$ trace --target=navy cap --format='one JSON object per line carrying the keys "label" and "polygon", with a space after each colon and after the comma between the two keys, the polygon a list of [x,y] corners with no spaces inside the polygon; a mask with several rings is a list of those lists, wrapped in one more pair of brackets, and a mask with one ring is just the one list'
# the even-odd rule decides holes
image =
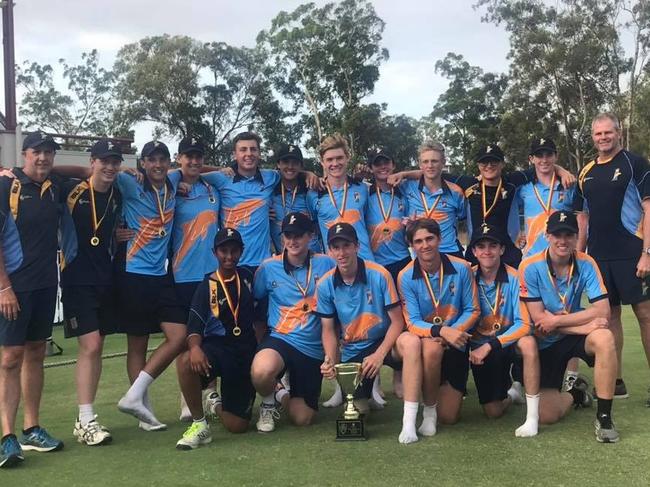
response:
{"label": "navy cap", "polygon": [[110,157],[116,157],[123,160],[121,147],[113,142],[111,142],[107,139],[101,139],[92,146],[90,150],[90,154],[92,158],[97,158],[102,159]]}
{"label": "navy cap", "polygon": [[484,240],[490,240],[502,245],[505,245],[505,241],[504,237],[500,231],[496,227],[485,224],[478,227],[472,236],[470,243],[470,247],[474,247],[479,241]]}
{"label": "navy cap", "polygon": [[504,161],[505,157],[503,152],[497,144],[489,144],[484,146],[480,147],[475,157],[476,161],[478,162],[494,160],[499,161]]}
{"label": "navy cap", "polygon": [[342,239],[354,243],[358,243],[358,238],[355,230],[353,226],[348,223],[342,222],[333,225],[329,228],[327,238],[328,246],[333,241],[337,239]]}
{"label": "navy cap", "polygon": [[556,211],[549,216],[546,227],[546,233],[553,234],[563,231],[567,231],[573,233],[578,233],[578,227],[577,218],[574,212],[564,211]]}
{"label": "navy cap", "polygon": [[293,159],[303,164],[304,162],[303,156],[301,150],[297,145],[289,144],[284,144],[278,148],[276,157],[276,161]]}
{"label": "navy cap", "polygon": [[371,166],[381,159],[390,161],[394,159],[386,153],[383,149],[379,148],[373,148],[368,152],[367,157],[367,164]]}
{"label": "navy cap", "polygon": [[243,241],[240,233],[236,229],[225,227],[218,231],[215,237],[214,241],[213,248],[216,248],[228,242],[235,242],[239,244],[243,250],[244,246]]}
{"label": "navy cap", "polygon": [[155,140],[148,142],[143,146],[141,153],[142,158],[148,157],[156,151],[160,151],[161,152],[168,157],[170,157],[170,153],[168,147],[162,142]]}
{"label": "navy cap", "polygon": [[51,146],[55,151],[62,147],[56,142],[55,142],[51,135],[49,135],[44,132],[39,130],[26,136],[23,141],[22,148],[23,151],[31,148],[32,149],[45,145]]}
{"label": "navy cap", "polygon": [[194,152],[203,155],[205,152],[205,146],[201,140],[195,137],[186,137],[181,140],[178,146],[178,154],[186,154]]}
{"label": "navy cap", "polygon": [[555,144],[553,140],[548,138],[536,138],[531,141],[530,151],[530,155],[534,155],[539,152],[545,151],[549,151],[557,154],[557,149]]}
{"label": "navy cap", "polygon": [[285,216],[282,222],[281,233],[292,233],[301,235],[307,232],[313,232],[314,228],[313,221],[308,216],[301,212],[291,212]]}

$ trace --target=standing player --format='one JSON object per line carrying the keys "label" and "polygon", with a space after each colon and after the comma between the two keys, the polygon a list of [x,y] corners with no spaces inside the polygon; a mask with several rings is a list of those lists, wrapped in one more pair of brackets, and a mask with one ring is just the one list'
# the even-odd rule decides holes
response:
{"label": "standing player", "polygon": [[[283,252],[281,225],[286,214],[293,212],[301,212],[309,215],[306,198],[308,190],[306,182],[306,176],[303,170],[304,162],[302,153],[298,145],[282,145],[277,152],[277,168],[281,179],[274,189],[271,202],[273,213],[271,228],[271,234],[273,245],[277,254]],[[310,249],[315,252],[321,252],[320,238],[314,237],[310,245]]]}
{"label": "standing player", "polygon": [[179,383],[192,415],[193,422],[176,445],[178,449],[189,450],[212,441],[209,425],[205,418],[201,395],[202,388],[217,377],[221,377],[222,406],[219,412],[222,424],[232,433],[242,433],[248,430],[255,393],[250,376],[250,369],[256,346],[253,318],[252,275],[245,269],[236,267],[244,247],[240,233],[230,228],[222,228],[214,239],[214,251],[220,267],[200,283],[193,298],[189,317],[187,342],[188,350],[179,357],[177,364]]}
{"label": "standing player", "polygon": [[365,220],[369,196],[368,187],[363,183],[354,181],[347,173],[350,157],[350,151],[347,140],[338,133],[325,138],[320,145],[319,150],[321,161],[326,178],[325,183],[325,189],[320,191],[310,191],[307,196],[307,202],[313,218],[318,222],[321,237],[327,235],[328,230],[333,224],[341,222],[349,223],[354,227],[359,239],[360,247],[359,256],[364,259],[374,261],[375,257],[372,252]]}
{"label": "standing player", "polygon": [[[327,239],[330,254],[336,261],[338,266],[322,276],[317,289],[317,313],[321,317],[323,346],[325,350],[325,358],[320,370],[326,378],[333,379],[336,375],[334,365],[339,362],[339,334],[341,341],[341,362],[362,362],[361,374],[364,379],[360,388],[355,395],[357,405],[362,413],[366,413],[374,379],[384,364],[396,369],[401,369],[402,347],[395,345],[404,328],[404,322],[396,289],[392,278],[386,269],[374,263],[358,257],[359,243],[354,227],[346,223],[338,223],[329,228]],[[415,426],[419,389],[410,387],[405,390],[404,423],[399,439],[403,444],[417,441]],[[416,361],[408,359],[404,373],[409,379],[419,374],[419,368],[415,369]],[[407,414],[412,404],[416,405],[415,413]]]}
{"label": "standing player", "polygon": [[460,258],[440,253],[438,249],[441,239],[439,225],[435,220],[424,218],[415,221],[407,229],[407,240],[416,254],[416,259],[398,275],[398,288],[402,301],[404,317],[409,333],[421,338],[416,353],[422,357],[422,374],[420,378],[424,405],[423,420],[418,432],[426,437],[436,435],[437,419],[446,424],[453,424],[458,421],[469,371],[468,344],[471,332],[480,313],[476,284],[468,263]]}
{"label": "standing player", "polygon": [[531,143],[529,161],[534,167],[534,176],[532,180],[519,187],[517,191],[514,206],[523,209],[525,228],[525,245],[522,251],[524,258],[547,248],[548,244],[545,237],[545,230],[546,222],[551,213],[559,210],[570,211],[573,203],[575,187],[565,188],[555,173],[558,157],[556,145],[550,138],[536,138]]}
{"label": "standing player", "polygon": [[[59,185],[50,178],[56,150],[61,147],[50,137],[40,131],[25,137],[22,147],[24,167],[12,169],[14,177],[0,176],[0,305],[0,417],[3,437],[0,442],[0,467],[10,467],[24,460],[23,449],[44,452],[63,449],[63,442],[52,437],[39,423],[39,409],[44,380],[43,365],[47,338],[51,336],[57,293],[57,235],[61,206]],[[21,384],[24,410],[23,434],[19,442],[14,433],[15,421],[21,395]]]}
{"label": "standing player", "polygon": [[[555,423],[565,416],[573,406],[590,406],[592,398],[587,391],[586,381],[578,378],[568,392],[560,392],[566,367],[570,358],[578,357],[594,368],[594,378],[597,395],[597,411],[595,425],[596,439],[600,442],[610,443],[617,442],[619,438],[611,417],[611,412],[616,376],[616,350],[614,337],[608,326],[610,311],[607,291],[596,264],[590,256],[576,250],[578,227],[576,217],[572,212],[557,211],[549,217],[546,231],[549,248],[522,261],[520,269],[521,299],[525,301],[538,336],[540,367],[540,422],[544,424]],[[583,291],[587,294],[590,304],[586,309],[582,309],[580,304]]]}
{"label": "standing player", "polygon": [[256,273],[254,281],[254,297],[258,302],[268,300],[268,325],[269,331],[260,344],[251,369],[252,380],[256,390],[262,397],[257,428],[261,432],[272,432],[275,427],[275,420],[279,417],[276,407],[275,387],[279,378],[288,370],[290,386],[289,415],[294,424],[302,426],[309,425],[317,412],[322,380],[320,370],[323,357],[320,321],[314,312],[316,305],[316,282],[335,265],[331,258],[321,254],[313,254],[308,248],[314,233],[313,222],[303,213],[297,212],[286,215],[282,225],[285,248],[282,254],[265,260]]}
{"label": "standing player", "polygon": [[[650,192],[650,168],[647,160],[623,149],[621,145],[621,128],[618,120],[613,114],[605,113],[595,117],[592,123],[592,138],[598,153],[597,158],[586,165],[579,174],[574,210],[581,212],[580,218],[582,223],[578,249],[587,251],[597,262],[607,288],[611,307],[610,328],[616,339],[618,363],[615,397],[624,398],[629,396],[621,373],[623,338],[621,315],[621,304],[630,304],[639,324],[641,337],[647,360],[650,366],[650,305],[647,278],[650,274]],[[650,395],[646,404],[650,408]]]}
{"label": "standing player", "polygon": [[470,343],[471,351],[469,357],[480,404],[488,417],[497,418],[503,414],[512,401],[509,392],[511,385],[510,370],[516,355],[516,348],[523,357],[524,363],[524,381],[526,388],[527,417],[525,423],[516,430],[516,436],[525,437],[534,436],[538,433],[539,410],[539,367],[537,346],[532,331],[529,315],[525,305],[519,299],[520,286],[517,271],[501,262],[501,256],[505,251],[504,238],[492,228],[488,226],[473,236],[470,245],[479,264],[475,269],[475,277],[479,291],[481,318],[476,327]]}
{"label": "standing player", "polygon": [[113,234],[121,212],[121,194],[113,184],[119,172],[122,160],[122,152],[120,147],[104,139],[95,143],[90,152],[91,176],[85,180],[71,180],[63,184],[67,211],[64,215],[63,234],[63,251],[61,281],[65,337],[77,337],[79,349],[75,373],[79,410],[73,433],[81,443],[91,446],[104,444],[113,440],[109,430],[97,422],[93,407],[102,370],[102,353],[104,336],[113,332],[116,321],[113,278]]}

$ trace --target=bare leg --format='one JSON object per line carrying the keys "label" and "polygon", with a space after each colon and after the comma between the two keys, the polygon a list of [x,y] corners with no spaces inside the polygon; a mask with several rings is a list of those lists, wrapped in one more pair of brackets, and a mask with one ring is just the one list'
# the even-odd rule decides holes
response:
{"label": "bare leg", "polygon": [[43,364],[45,356],[46,342],[25,342],[21,379],[24,413],[24,429],[34,426],[39,425],[39,412],[44,380],[44,373]]}
{"label": "bare leg", "polygon": [[14,434],[15,421],[21,394],[21,370],[23,362],[24,351],[24,347],[20,346],[5,346],[0,348],[1,353],[0,370],[0,416],[2,424],[2,431],[3,435]]}

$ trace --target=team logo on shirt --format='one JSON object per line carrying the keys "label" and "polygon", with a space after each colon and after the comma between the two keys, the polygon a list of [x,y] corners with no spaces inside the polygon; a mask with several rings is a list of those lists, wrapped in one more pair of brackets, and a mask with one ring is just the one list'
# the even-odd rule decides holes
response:
{"label": "team logo on shirt", "polygon": [[611,180],[613,182],[617,181],[619,176],[621,175],[621,172],[619,168],[616,168],[616,169],[613,176]]}
{"label": "team logo on shirt", "polygon": [[[403,203],[399,202],[401,203],[398,203],[398,210],[399,212],[403,212],[404,211],[404,207]],[[443,204],[444,206],[444,201]]]}
{"label": "team logo on shirt", "polygon": [[20,201],[23,201],[28,199],[32,199],[32,197],[31,195],[27,195],[21,194],[19,197]]}
{"label": "team logo on shirt", "polygon": [[563,202],[564,200],[564,192],[562,191],[561,190],[558,194],[558,202]]}
{"label": "team logo on shirt", "polygon": [[452,296],[456,295],[455,294],[455,285],[453,281],[449,283],[449,291]]}
{"label": "team logo on shirt", "polygon": [[243,279],[244,283],[247,287],[249,291],[252,291],[252,282],[248,279],[244,278],[246,279]]}
{"label": "team logo on shirt", "polygon": [[373,299],[372,292],[369,290],[367,290],[366,293],[367,304],[369,304],[369,305],[373,303]]}
{"label": "team logo on shirt", "polygon": [[501,194],[502,199],[504,199],[504,201],[507,197],[508,191],[504,189],[502,189]]}
{"label": "team logo on shirt", "polygon": [[360,200],[360,193],[356,192],[354,194],[354,199],[356,203],[357,201],[357,204]]}
{"label": "team logo on shirt", "polygon": [[78,204],[82,205],[85,204],[89,204],[90,202],[89,200],[85,200],[81,198],[78,200]]}
{"label": "team logo on shirt", "polygon": [[276,281],[272,281],[271,286],[273,288],[277,288],[278,286],[278,285]]}

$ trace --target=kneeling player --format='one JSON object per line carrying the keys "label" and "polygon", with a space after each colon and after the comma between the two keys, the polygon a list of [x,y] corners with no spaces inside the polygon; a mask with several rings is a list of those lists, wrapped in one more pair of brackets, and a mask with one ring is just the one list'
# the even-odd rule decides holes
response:
{"label": "kneeling player", "polygon": [[[314,233],[314,224],[304,213],[294,212],[285,216],[282,225],[284,252],[280,255],[265,260],[256,272],[254,282],[254,297],[260,302],[268,301],[268,326],[269,332],[260,344],[251,369],[252,379],[257,391],[262,397],[257,428],[261,432],[272,432],[275,427],[275,419],[279,418],[276,406],[276,396],[275,391],[278,379],[287,371],[289,372],[290,396],[288,407],[289,415],[294,424],[302,426],[310,424],[318,408],[322,380],[320,370],[323,359],[323,351],[319,318],[313,313],[316,305],[315,293],[317,280],[336,265],[331,258],[321,254],[314,254],[309,250]],[[282,402],[282,397],[278,394],[278,402]]]}
{"label": "kneeling player", "polygon": [[[343,363],[362,362],[361,372],[364,379],[362,385],[355,395],[361,413],[368,412],[368,400],[371,396],[373,381],[384,364],[400,370],[402,354],[399,347],[393,347],[405,328],[399,300],[392,277],[386,269],[372,262],[358,257],[359,243],[354,227],[346,223],[337,223],[329,228],[327,240],[331,255],[336,259],[337,267],[324,275],[317,287],[317,312],[321,317],[323,344],[325,351],[325,360],[320,369],[325,377],[332,379],[336,376],[334,364],[338,362],[339,340],[335,320],[339,323],[342,342],[341,359]],[[408,430],[411,441],[400,441],[407,443],[418,440],[415,431],[415,415],[411,415],[410,424],[404,424],[402,433]],[[408,401],[417,403],[419,390],[404,386],[405,408]],[[411,369],[415,361],[409,360],[404,372],[406,382],[419,371]]]}
{"label": "kneeling player", "polygon": [[481,310],[481,317],[470,343],[470,361],[479,400],[487,416],[491,418],[501,417],[512,401],[508,391],[511,386],[510,369],[516,354],[515,347],[523,357],[524,365],[524,381],[526,388],[527,417],[525,423],[516,430],[516,436],[527,437],[536,435],[538,431],[539,409],[539,366],[537,346],[534,338],[531,334],[532,329],[527,308],[519,299],[520,284],[516,270],[500,261],[505,251],[505,241],[495,227],[485,225],[473,236],[470,246],[479,264],[475,269],[475,276],[478,287]]}
{"label": "kneeling player", "polygon": [[410,348],[407,354],[420,356],[422,373],[417,376],[422,392],[424,405],[423,420],[418,432],[425,436],[435,436],[438,417],[442,423],[452,424],[458,421],[469,370],[468,347],[469,335],[479,315],[479,306],[476,285],[469,265],[464,259],[439,253],[440,227],[435,220],[424,218],[412,223],[407,229],[407,239],[416,253],[416,259],[401,271],[398,277],[398,287],[403,304],[403,311],[409,333],[416,338],[409,341]]}
{"label": "kneeling player", "polygon": [[219,269],[206,277],[195,292],[190,310],[187,342],[189,350],[183,353],[177,361],[179,384],[191,413],[193,422],[177,443],[177,449],[188,450],[212,442],[210,429],[204,415],[202,400],[202,389],[219,375],[221,382],[222,409],[218,411],[223,424],[231,433],[244,433],[249,425],[255,394],[250,377],[250,368],[256,347],[253,319],[252,276],[248,270],[236,267],[244,247],[240,234],[235,229],[225,228],[216,233],[214,251],[219,264]]}
{"label": "kneeling player", "polygon": [[[573,357],[579,357],[594,369],[595,386],[598,395],[595,428],[597,441],[607,443],[618,442],[619,436],[610,417],[617,370],[617,358],[613,334],[608,328],[610,313],[607,291],[597,266],[590,256],[576,251],[578,227],[576,217],[573,213],[558,211],[549,217],[546,230],[549,248],[524,260],[520,267],[521,297],[526,303],[537,332],[541,373],[540,378],[541,393],[540,410],[540,421],[545,424],[554,423],[566,415],[573,405],[586,406],[592,404],[584,379],[577,379],[569,392],[560,392],[567,363]],[[590,304],[585,310],[579,307],[583,290],[587,294]]]}

